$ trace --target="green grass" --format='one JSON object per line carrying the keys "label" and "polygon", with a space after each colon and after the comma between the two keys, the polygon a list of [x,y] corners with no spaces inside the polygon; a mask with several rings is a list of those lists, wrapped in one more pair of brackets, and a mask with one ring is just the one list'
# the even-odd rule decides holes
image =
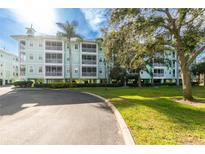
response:
{"label": "green grass", "polygon": [[[196,105],[184,104],[175,102],[175,98],[182,98],[182,93],[181,88],[177,87],[153,87],[149,88],[107,88],[109,89],[101,88],[83,88],[77,90],[91,92],[99,95],[109,99],[116,107],[120,112],[125,120],[129,128],[134,139],[136,144],[205,144],[205,104]],[[194,97],[200,99],[205,100],[205,87],[193,87],[193,93]]]}

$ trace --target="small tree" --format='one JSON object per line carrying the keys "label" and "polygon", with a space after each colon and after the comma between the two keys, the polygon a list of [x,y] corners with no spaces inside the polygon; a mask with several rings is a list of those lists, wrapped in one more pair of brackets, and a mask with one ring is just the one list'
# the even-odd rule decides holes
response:
{"label": "small tree", "polygon": [[123,80],[124,82],[124,76],[126,76],[126,72],[125,69],[124,69],[119,66],[116,66],[112,68],[110,72],[110,78],[113,79],[117,80],[117,82],[121,81],[121,84]]}
{"label": "small tree", "polygon": [[200,79],[200,74],[203,74],[203,79],[204,83],[203,83],[205,87],[205,62],[201,62],[199,63],[198,63],[192,66],[192,71],[196,76],[197,74]]}

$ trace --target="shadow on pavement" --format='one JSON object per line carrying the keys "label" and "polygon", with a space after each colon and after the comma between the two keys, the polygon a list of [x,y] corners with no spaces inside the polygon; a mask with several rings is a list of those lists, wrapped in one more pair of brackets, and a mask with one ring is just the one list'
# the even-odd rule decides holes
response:
{"label": "shadow on pavement", "polygon": [[107,106],[107,104],[101,102],[105,102],[104,101],[100,99],[90,95],[78,92],[73,92],[66,90],[46,90],[48,89],[34,90],[29,89],[27,90],[15,90],[4,95],[0,96],[0,116],[5,115],[11,115],[16,113],[26,108],[26,104],[36,104],[33,106],[39,106],[60,105],[67,105],[76,104],[95,103],[99,103],[99,105],[93,107],[103,108],[101,109],[106,110],[111,113],[111,109]]}

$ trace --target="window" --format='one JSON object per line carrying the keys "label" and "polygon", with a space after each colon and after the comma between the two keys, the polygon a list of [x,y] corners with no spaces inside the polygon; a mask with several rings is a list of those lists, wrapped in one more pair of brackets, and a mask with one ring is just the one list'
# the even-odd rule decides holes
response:
{"label": "window", "polygon": [[25,49],[26,42],[22,40],[21,42],[20,40],[20,49]]}
{"label": "window", "polygon": [[1,71],[1,76],[3,76],[3,73]]}
{"label": "window", "polygon": [[42,47],[42,44],[40,42],[39,47]]}
{"label": "window", "polygon": [[82,64],[96,64],[96,55],[82,55]]}
{"label": "window", "polygon": [[82,44],[82,52],[96,52],[96,44]]}
{"label": "window", "polygon": [[63,72],[62,74],[62,66],[46,66],[46,76],[62,76]]}
{"label": "window", "polygon": [[75,48],[77,51],[78,47],[78,44],[75,44]]}
{"label": "window", "polygon": [[96,74],[96,67],[82,67],[82,76],[94,76],[95,78]]}
{"label": "window", "polygon": [[173,52],[173,58],[175,58],[175,52]]}
{"label": "window", "polygon": [[39,60],[43,60],[43,57],[41,56],[39,56]]}
{"label": "window", "polygon": [[20,68],[20,74],[21,76],[25,76],[26,69],[25,65],[21,65]]}
{"label": "window", "polygon": [[62,54],[60,53],[46,53],[46,63],[62,63]]}
{"label": "window", "polygon": [[43,71],[43,67],[41,65],[38,70],[39,73],[42,73]]}
{"label": "window", "polygon": [[78,68],[75,68],[74,71],[76,73],[78,73]]}
{"label": "window", "polygon": [[31,74],[33,71],[33,66],[30,66],[29,71]]}
{"label": "window", "polygon": [[163,77],[164,75],[164,69],[154,69],[154,77]]}
{"label": "window", "polygon": [[30,43],[30,47],[33,47],[33,43]]}
{"label": "window", "polygon": [[46,41],[45,45],[47,46],[45,47],[47,51],[48,50],[62,50],[62,42],[52,41]]}
{"label": "window", "polygon": [[1,67],[3,67],[3,64],[1,64]]}
{"label": "window", "polygon": [[173,77],[175,77],[175,69],[173,69]]}
{"label": "window", "polygon": [[102,51],[102,47],[100,47],[99,50]]}
{"label": "window", "polygon": [[30,60],[33,60],[34,58],[32,54],[29,56]]}
{"label": "window", "polygon": [[173,60],[173,67],[175,67],[175,60]]}
{"label": "window", "polygon": [[69,61],[69,57],[68,56],[67,61]]}

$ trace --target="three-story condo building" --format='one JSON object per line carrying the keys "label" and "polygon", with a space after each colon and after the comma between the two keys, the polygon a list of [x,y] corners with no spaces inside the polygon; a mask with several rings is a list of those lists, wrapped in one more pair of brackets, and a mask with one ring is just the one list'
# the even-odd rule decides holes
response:
{"label": "three-story condo building", "polygon": [[[62,37],[53,36],[47,35],[34,35],[34,30],[31,26],[28,30],[26,35],[15,35],[11,37],[18,41],[19,47],[19,59],[20,75],[19,73],[20,80],[41,80],[47,83],[55,81],[65,81],[70,79],[70,71],[72,71],[72,76],[73,80],[83,81],[90,82],[99,82],[106,78],[105,74],[104,53],[102,48],[97,41],[93,40],[82,40],[78,38],[72,38],[70,43],[66,38]],[[71,46],[71,57],[69,57],[69,46],[69,42]],[[72,63],[72,70],[70,70],[70,59]]]}
{"label": "three-story condo building", "polygon": [[141,77],[144,81],[145,82],[150,82],[151,78],[153,78],[153,81],[156,83],[173,82],[179,83],[181,80],[181,74],[180,76],[181,71],[178,60],[177,55],[175,51],[164,51],[164,53],[156,53],[156,57],[160,57],[166,61],[164,62],[159,62],[154,59],[153,60],[152,66],[147,66],[150,67],[152,74],[147,72],[147,71],[142,70],[140,73]]}
{"label": "three-story condo building", "polygon": [[18,57],[15,55],[8,52],[3,49],[0,49],[0,86],[3,85],[9,84],[18,79],[18,65],[19,65],[18,61]]}

